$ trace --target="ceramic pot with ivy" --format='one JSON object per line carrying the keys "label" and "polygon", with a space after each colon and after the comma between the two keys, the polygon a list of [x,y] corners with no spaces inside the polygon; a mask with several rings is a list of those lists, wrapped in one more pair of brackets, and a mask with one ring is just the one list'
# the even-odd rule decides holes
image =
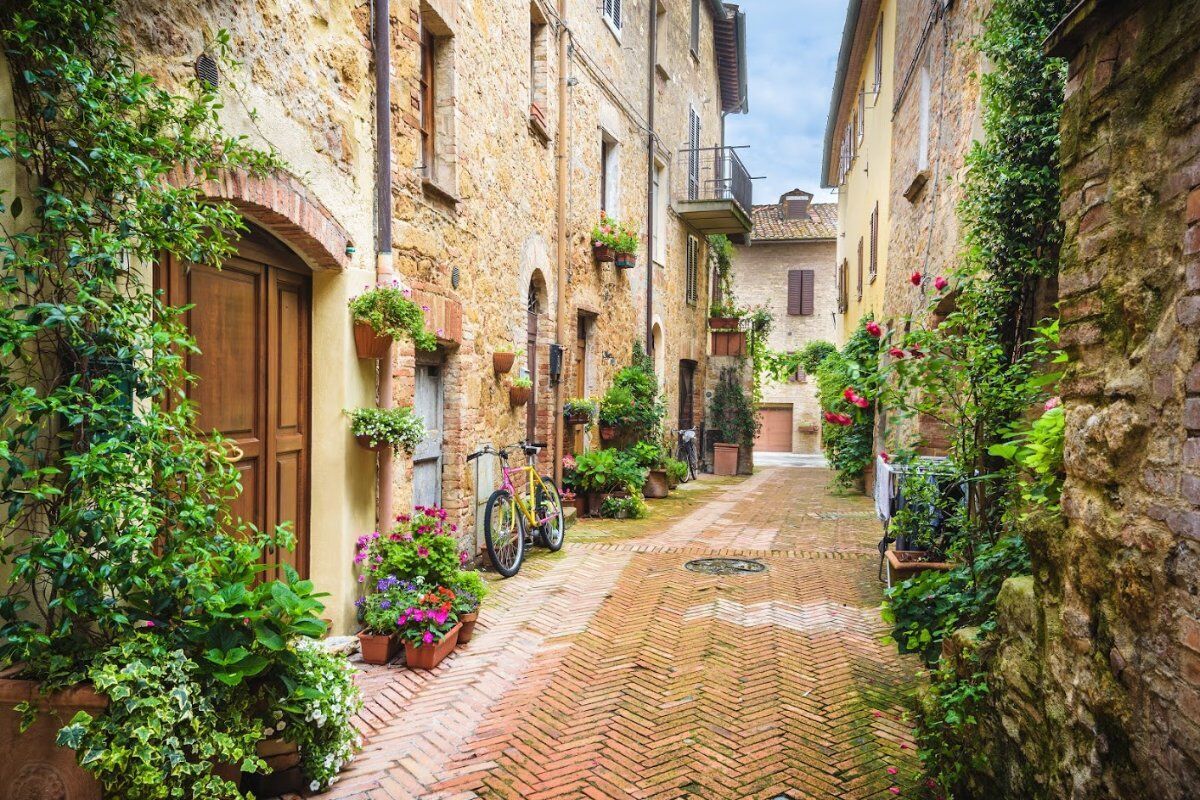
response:
{"label": "ceramic pot with ivy", "polygon": [[359,445],[372,451],[401,450],[411,453],[425,436],[425,430],[423,422],[410,407],[402,406],[391,409],[383,409],[371,407],[360,408],[347,412],[351,419],[351,431]]}
{"label": "ceramic pot with ivy", "polygon": [[425,327],[424,309],[412,299],[410,290],[401,287],[397,281],[389,284],[366,288],[364,292],[351,299],[349,305],[354,323],[354,337],[359,358],[369,359],[385,357],[391,344],[402,338],[410,339],[418,349],[429,351],[437,348],[436,338]]}
{"label": "ceramic pot with ivy", "polygon": [[532,393],[532,380],[526,377],[522,377],[514,379],[509,389],[509,396],[510,406],[514,408],[526,405],[530,400]]}

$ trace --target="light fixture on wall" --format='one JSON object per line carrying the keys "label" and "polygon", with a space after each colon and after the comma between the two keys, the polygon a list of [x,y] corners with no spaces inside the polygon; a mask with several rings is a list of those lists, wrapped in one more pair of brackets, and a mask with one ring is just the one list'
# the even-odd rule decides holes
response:
{"label": "light fixture on wall", "polygon": [[549,377],[552,384],[557,384],[561,380],[565,348],[559,344],[555,343],[550,345]]}

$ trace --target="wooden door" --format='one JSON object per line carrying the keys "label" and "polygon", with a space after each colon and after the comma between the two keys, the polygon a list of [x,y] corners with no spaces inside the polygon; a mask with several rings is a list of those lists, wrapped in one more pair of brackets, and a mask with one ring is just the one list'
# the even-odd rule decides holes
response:
{"label": "wooden door", "polygon": [[756,452],[792,452],[793,409],[791,405],[777,407],[766,407],[760,409],[761,427],[753,445]]}
{"label": "wooden door", "polygon": [[[587,398],[587,337],[588,319],[581,314],[577,320],[577,335],[573,369],[575,378],[575,398]],[[584,449],[584,436],[585,428],[581,426],[574,426],[572,453],[582,453]]]}
{"label": "wooden door", "polygon": [[[242,492],[233,504],[234,514],[263,531],[288,523],[297,539],[294,552],[273,548],[262,557],[270,567],[290,563],[303,576],[309,572],[310,329],[311,275],[299,259],[262,233],[250,235],[239,244],[239,253],[218,270],[168,257],[157,271],[157,282],[173,305],[193,305],[185,320],[201,352],[188,356],[187,367],[198,378],[189,394],[198,407],[198,426],[205,431],[218,431],[237,447],[231,450],[242,481]],[[279,572],[268,570],[267,578]]]}
{"label": "wooden door", "polygon": [[695,394],[694,379],[697,366],[695,361],[681,359],[679,367],[679,429],[691,429],[695,427],[695,417],[694,408]]}
{"label": "wooden door", "polygon": [[427,433],[414,451],[413,501],[414,506],[441,506],[441,486],[443,431],[443,393],[442,368],[440,364],[417,364],[414,399],[414,411],[421,417]]}
{"label": "wooden door", "polygon": [[538,334],[538,312],[535,302],[531,299],[527,319],[527,334],[526,349],[529,377],[532,382],[532,389],[527,407],[526,430],[526,437],[528,441],[533,442],[537,440],[537,416],[538,380],[537,344]]}

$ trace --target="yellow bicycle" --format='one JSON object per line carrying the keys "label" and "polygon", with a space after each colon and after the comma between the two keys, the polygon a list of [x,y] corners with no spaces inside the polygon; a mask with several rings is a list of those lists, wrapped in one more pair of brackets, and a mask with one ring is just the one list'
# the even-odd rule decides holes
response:
{"label": "yellow bicycle", "polygon": [[[501,487],[490,495],[485,509],[484,534],[489,558],[494,568],[505,578],[513,576],[519,571],[527,544],[531,544],[535,533],[543,545],[553,551],[561,550],[565,537],[565,526],[560,495],[551,478],[539,475],[536,468],[536,455],[546,444],[523,442],[497,449],[489,444],[467,457],[468,463],[484,455],[496,455],[501,461],[503,478]],[[508,463],[510,452],[520,447],[528,462],[524,467],[511,468]],[[524,489],[516,488],[523,477]]]}

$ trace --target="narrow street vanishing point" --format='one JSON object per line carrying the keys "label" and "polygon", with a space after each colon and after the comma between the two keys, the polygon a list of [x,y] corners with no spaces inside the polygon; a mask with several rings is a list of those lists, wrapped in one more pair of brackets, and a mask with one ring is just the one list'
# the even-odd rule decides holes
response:
{"label": "narrow street vanishing point", "polygon": [[[824,469],[769,467],[746,480],[689,484],[679,500],[663,501],[650,519],[639,522],[584,521],[570,530],[566,547],[553,557],[539,551],[516,578],[496,583],[473,641],[431,672],[369,666],[360,681],[369,699],[357,722],[366,739],[363,751],[325,798],[344,800],[465,800],[469,798],[738,798],[890,798],[889,787],[913,780],[918,768],[901,705],[917,665],[881,641],[888,629],[879,618],[878,522],[867,498],[832,494],[827,487],[832,474]],[[710,575],[690,570],[689,562],[713,558],[742,559],[764,567],[758,572]]]}

